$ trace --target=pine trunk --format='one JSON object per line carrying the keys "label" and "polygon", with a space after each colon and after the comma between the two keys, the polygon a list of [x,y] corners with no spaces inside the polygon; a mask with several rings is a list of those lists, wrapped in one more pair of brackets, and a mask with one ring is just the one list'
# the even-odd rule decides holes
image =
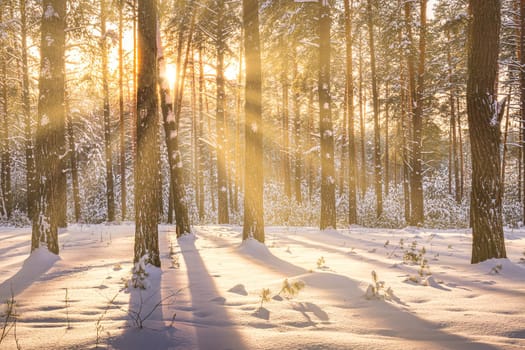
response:
{"label": "pine trunk", "polygon": [[156,41],[157,17],[156,2],[152,0],[139,1],[138,8],[138,54],[139,58],[138,69],[137,114],[136,136],[137,140],[135,170],[135,233],[134,262],[138,262],[142,257],[147,256],[147,262],[160,268],[160,259],[158,243],[159,198],[159,171],[158,116],[157,111],[158,107],[157,92],[157,46]]}
{"label": "pine trunk", "polygon": [[525,168],[522,167],[525,167],[525,153],[524,149],[525,145],[525,134],[524,130],[525,126],[525,60],[525,0],[520,0],[520,53],[521,51],[520,60],[521,67],[520,74],[520,114],[521,120],[520,124],[521,128],[521,137],[520,141],[522,148],[521,146],[521,178],[520,178],[523,189],[522,206],[522,222],[525,222]]}
{"label": "pine trunk", "polygon": [[293,82],[292,86],[293,96],[292,103],[293,101],[294,127],[293,139],[294,145],[294,188],[295,198],[297,203],[302,203],[302,190],[301,186],[302,180],[302,169],[303,165],[302,152],[302,146],[300,138],[301,134],[301,119],[302,121],[300,110],[300,85],[296,51],[297,43],[294,41],[293,53],[294,59],[292,60],[293,68]]}
{"label": "pine trunk", "polygon": [[28,32],[26,6],[26,0],[20,0],[21,39],[22,45],[21,51],[22,59],[22,97],[24,120],[25,153],[26,163],[27,204],[28,218],[33,218],[37,197],[37,186],[35,168],[33,137],[32,127],[33,122],[33,118],[31,114],[31,106],[29,88],[30,90],[29,79],[28,56],[28,49],[27,44]]}
{"label": "pine trunk", "polygon": [[382,213],[383,209],[382,186],[382,173],[381,154],[380,135],[379,112],[379,102],[377,82],[374,32],[372,6],[372,1],[368,0],[367,5],[367,20],[369,39],[371,65],[373,109],[374,119],[374,171],[375,183],[376,205],[376,216],[379,217]]}
{"label": "pine trunk", "polygon": [[106,177],[106,190],[107,212],[107,221],[112,223],[115,219],[114,183],[113,174],[112,149],[111,140],[111,125],[109,99],[108,70],[108,57],[106,25],[106,4],[105,0],[100,1],[101,31],[101,39],[102,73],[103,106],[104,137],[105,153]]}
{"label": "pine trunk", "polygon": [[63,193],[66,189],[62,186],[63,164],[63,157],[65,146],[65,39],[66,17],[66,0],[44,0],[41,25],[40,68],[38,110],[38,121],[35,148],[36,167],[39,181],[37,206],[33,216],[32,235],[32,251],[38,248],[42,242],[51,253],[59,254],[58,232],[61,216]]}
{"label": "pine trunk", "polygon": [[217,174],[218,221],[219,224],[229,224],[228,194],[228,187],[226,163],[226,153],[225,102],[224,54],[226,49],[225,45],[224,12],[224,0],[218,0],[217,17],[218,23],[216,37],[216,50],[217,54],[216,75],[216,130]]}
{"label": "pine trunk", "polygon": [[502,194],[500,170],[500,124],[504,108],[497,102],[497,92],[495,88],[497,77],[499,46],[499,38],[501,19],[500,10],[500,0],[470,0],[471,16],[468,60],[467,104],[472,160],[472,188],[471,219],[473,234],[472,257],[471,262],[476,263],[493,258],[506,258],[502,222]]}
{"label": "pine trunk", "polygon": [[334,137],[331,112],[330,70],[330,49],[331,51],[330,38],[331,16],[328,1],[323,0],[320,5],[319,22],[319,34],[320,40],[319,51],[320,63],[318,86],[320,118],[320,133],[321,143],[320,147],[321,157],[321,208],[320,229],[336,228],[335,184],[334,149]]}
{"label": "pine trunk", "polygon": [[259,7],[258,0],[243,0],[243,24],[245,36],[244,38],[246,83],[245,88],[245,171],[244,212],[243,239],[253,238],[263,243],[265,243],[263,209],[263,134],[262,111],[262,93],[261,60],[259,29]]}
{"label": "pine trunk", "polygon": [[120,178],[121,200],[121,219],[124,221],[127,217],[127,190],[126,167],[126,140],[124,110],[123,81],[124,74],[123,49],[123,10],[124,2],[123,0],[119,0],[118,22],[119,20],[118,30],[119,73],[118,75],[119,83],[119,112],[120,150]]}
{"label": "pine trunk", "polygon": [[[170,212],[168,216],[175,212],[176,230],[177,237],[180,237],[191,232],[189,217],[186,200],[186,196],[184,184],[182,156],[179,149],[179,125],[182,96],[182,86],[184,86],[184,80],[181,73],[177,77],[177,83],[180,87],[175,90],[175,104],[170,96],[168,83],[165,74],[165,64],[164,57],[161,56],[162,50],[162,45],[160,39],[160,33],[157,33],[160,71],[159,80],[161,103],[164,133],[168,157],[168,162],[170,173],[170,201],[169,206]],[[186,69],[186,63],[183,68]]]}
{"label": "pine trunk", "polygon": [[348,135],[348,164],[349,210],[349,224],[352,225],[357,223],[357,172],[356,159],[355,132],[354,127],[355,123],[354,106],[354,93],[353,70],[353,51],[352,47],[353,43],[352,29],[353,15],[353,0],[350,4],[349,0],[344,0],[345,12],[345,30],[346,52],[346,103]]}
{"label": "pine trunk", "polygon": [[[0,132],[1,138],[0,137],[1,142],[0,146],[1,152],[1,168],[0,179],[2,195],[3,213],[7,219],[11,218],[13,202],[11,186],[11,164],[10,141],[9,127],[8,92],[8,80],[7,71],[8,59],[7,44],[0,53],[1,57],[2,83],[2,106],[1,123],[2,127]],[[0,13],[0,21],[2,16]]]}

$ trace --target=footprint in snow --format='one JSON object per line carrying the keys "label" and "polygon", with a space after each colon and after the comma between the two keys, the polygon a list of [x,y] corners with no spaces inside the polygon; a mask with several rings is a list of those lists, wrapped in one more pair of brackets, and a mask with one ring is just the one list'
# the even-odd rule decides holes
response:
{"label": "footprint in snow", "polygon": [[222,304],[221,305],[225,304],[226,299],[224,297],[218,296],[220,297],[216,297],[209,300],[212,302],[214,302],[218,304]]}
{"label": "footprint in snow", "polygon": [[238,284],[228,290],[228,292],[229,292],[241,295],[246,296],[248,295],[248,291],[247,293],[245,286],[242,284]]}

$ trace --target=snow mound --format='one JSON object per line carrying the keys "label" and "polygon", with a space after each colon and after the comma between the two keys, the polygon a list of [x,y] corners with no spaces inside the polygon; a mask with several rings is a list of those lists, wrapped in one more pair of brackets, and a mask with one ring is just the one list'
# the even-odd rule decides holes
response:
{"label": "snow mound", "polygon": [[480,272],[489,274],[494,275],[500,275],[514,279],[525,280],[525,266],[513,262],[508,259],[490,259],[473,266],[474,268]]}
{"label": "snow mound", "polygon": [[239,252],[244,254],[249,255],[255,258],[262,259],[266,258],[273,257],[272,253],[269,250],[267,246],[252,238],[249,238],[240,245],[238,249]]}
{"label": "snow mound", "polygon": [[20,270],[15,274],[0,285],[0,301],[2,302],[8,299],[13,295],[15,296],[28,287],[53,266],[56,262],[60,260],[60,257],[52,253],[46,248],[41,248],[34,250],[24,262]]}

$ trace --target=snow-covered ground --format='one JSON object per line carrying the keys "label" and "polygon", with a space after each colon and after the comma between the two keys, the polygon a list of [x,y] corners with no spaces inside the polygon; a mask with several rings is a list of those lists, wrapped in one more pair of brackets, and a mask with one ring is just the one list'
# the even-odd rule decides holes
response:
{"label": "snow-covered ground", "polygon": [[[0,345],[1,349],[23,349],[81,349],[98,347],[114,349],[516,349],[525,349],[525,230],[506,230],[506,242],[509,259],[489,261],[475,266],[469,265],[471,235],[465,230],[440,231],[410,228],[402,230],[370,229],[356,227],[346,230],[320,232],[312,228],[269,227],[266,231],[266,247],[250,240],[241,245],[241,228],[228,226],[194,227],[195,235],[176,241],[174,227],[160,226],[160,240],[163,269],[148,269],[148,290],[124,288],[129,283],[135,228],[130,224],[118,225],[72,225],[60,234],[61,253],[59,259],[42,249],[29,256],[30,229],[0,229],[0,297],[2,301],[15,298],[16,325],[8,321],[9,333]],[[294,295],[281,290],[285,280],[291,285],[305,286]],[[377,286],[372,279],[372,270],[378,276]],[[261,294],[264,289],[267,299],[261,304]],[[9,308],[5,302],[0,316]],[[0,319],[0,327],[4,326],[5,316]]]}

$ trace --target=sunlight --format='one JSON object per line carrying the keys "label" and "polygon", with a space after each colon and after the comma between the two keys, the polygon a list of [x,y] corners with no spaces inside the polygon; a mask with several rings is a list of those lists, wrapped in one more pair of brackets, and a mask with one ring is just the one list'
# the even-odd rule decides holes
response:
{"label": "sunlight", "polygon": [[176,66],[175,64],[167,63],[166,66],[166,72],[165,70],[166,78],[167,80],[169,85],[169,89],[172,91],[174,88],[176,81]]}
{"label": "sunlight", "polygon": [[238,79],[239,69],[239,65],[237,60],[236,60],[231,59],[228,63],[225,68],[224,73],[225,79],[230,81],[234,81]]}

